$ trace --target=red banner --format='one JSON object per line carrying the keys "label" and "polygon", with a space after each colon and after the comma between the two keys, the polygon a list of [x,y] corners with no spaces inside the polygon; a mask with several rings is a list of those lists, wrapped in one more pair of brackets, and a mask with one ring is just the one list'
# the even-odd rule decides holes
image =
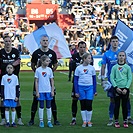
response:
{"label": "red banner", "polygon": [[26,7],[26,11],[28,19],[29,20],[55,20],[57,19],[58,5],[56,4],[27,4]]}

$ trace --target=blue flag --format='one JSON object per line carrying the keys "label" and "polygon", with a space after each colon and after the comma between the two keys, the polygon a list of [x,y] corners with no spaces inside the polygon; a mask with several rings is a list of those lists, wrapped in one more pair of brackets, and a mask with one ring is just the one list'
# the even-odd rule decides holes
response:
{"label": "blue flag", "polygon": [[133,73],[133,32],[125,23],[120,20],[118,20],[115,30],[115,34],[119,39],[119,48],[123,51],[125,51],[127,55],[127,59],[128,63],[130,66],[132,70]]}

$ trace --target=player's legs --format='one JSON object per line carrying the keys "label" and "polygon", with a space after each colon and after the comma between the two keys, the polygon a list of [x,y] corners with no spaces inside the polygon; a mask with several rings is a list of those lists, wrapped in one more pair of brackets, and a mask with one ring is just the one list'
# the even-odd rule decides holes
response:
{"label": "player's legs", "polygon": [[69,62],[69,70],[68,81],[71,81],[72,71],[72,62]]}
{"label": "player's legs", "polygon": [[51,104],[52,114],[54,121],[54,125],[60,125],[60,123],[57,119],[57,108],[55,99],[55,95],[51,101]]}
{"label": "player's legs", "polygon": [[39,127],[42,127],[40,128],[44,127],[43,116],[44,118],[44,102],[45,101],[41,100],[39,102],[39,121],[40,119]]}
{"label": "player's legs", "polygon": [[77,110],[77,106],[78,98],[74,97],[72,99],[72,107],[71,105],[72,113],[72,123],[71,121],[70,125],[76,125],[76,118]]}
{"label": "player's legs", "polygon": [[2,119],[0,123],[0,125],[5,125],[6,124],[5,117],[5,108],[3,104],[3,99],[1,102],[1,96],[0,99],[0,105],[1,115],[1,119]]}
{"label": "player's legs", "polygon": [[12,113],[11,111],[12,123],[12,127],[17,127],[16,122],[15,124],[16,111],[14,107],[12,108],[11,109]]}
{"label": "player's legs", "polygon": [[128,123],[133,125],[133,121],[131,117],[131,107],[130,98],[128,98],[127,104],[128,114],[127,115]]}
{"label": "player's legs", "polygon": [[109,111],[109,121],[107,125],[108,126],[112,126],[113,125],[113,121],[114,109],[115,105],[114,100],[114,93],[113,88],[112,86],[108,92],[107,91],[107,96],[110,97]]}
{"label": "player's legs", "polygon": [[51,122],[51,114],[52,116],[51,107],[51,100],[46,100],[46,104],[47,116],[47,121],[48,119],[47,126],[51,128],[53,127],[53,126]]}
{"label": "player's legs", "polygon": [[17,124],[23,126],[24,125],[22,121],[21,114],[21,109],[22,111],[21,107],[20,100],[18,100],[16,110],[18,120]]}
{"label": "player's legs", "polygon": [[83,122],[82,127],[86,127],[87,123],[86,116],[86,101],[87,100],[83,99],[81,101],[80,99],[81,112],[82,120]]}
{"label": "player's legs", "polygon": [[92,115],[92,102],[94,101],[90,100],[86,100],[86,120],[88,124],[88,127],[92,127],[92,121],[91,123]]}
{"label": "player's legs", "polygon": [[5,109],[5,113],[6,125],[4,126],[9,127],[10,126],[9,117],[9,108],[6,107]]}
{"label": "player's legs", "polygon": [[36,97],[34,95],[32,104],[31,109],[31,118],[28,124],[29,126],[34,125],[34,120],[37,109],[38,105],[38,101]]}

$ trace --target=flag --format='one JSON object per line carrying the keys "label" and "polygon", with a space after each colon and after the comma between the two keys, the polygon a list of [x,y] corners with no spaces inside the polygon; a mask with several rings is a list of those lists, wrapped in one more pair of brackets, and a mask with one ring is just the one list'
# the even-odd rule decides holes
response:
{"label": "flag", "polygon": [[48,35],[49,39],[49,48],[55,51],[57,55],[57,57],[58,59],[63,58],[70,58],[71,56],[71,54],[69,50],[68,44],[67,44],[62,31],[57,25],[56,23],[52,23],[45,26],[42,26],[42,27],[34,31],[30,34],[25,36],[24,41],[24,45],[26,46],[30,53],[31,54],[37,49],[40,47],[40,40],[43,35]]}
{"label": "flag", "polygon": [[129,28],[131,27],[128,27],[125,23],[120,20],[118,20],[115,30],[115,34],[119,39],[119,46],[118,46],[121,50],[126,52],[127,57],[127,61],[132,70],[133,73],[133,31]]}

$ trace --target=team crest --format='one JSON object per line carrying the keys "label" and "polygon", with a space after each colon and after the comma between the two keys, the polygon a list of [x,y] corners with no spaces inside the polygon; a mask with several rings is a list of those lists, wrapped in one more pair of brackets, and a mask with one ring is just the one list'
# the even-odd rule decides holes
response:
{"label": "team crest", "polygon": [[12,58],[15,58],[15,54],[12,54]]}
{"label": "team crest", "polygon": [[85,69],[83,70],[86,75],[88,73],[88,69]]}
{"label": "team crest", "polygon": [[118,69],[121,73],[123,71],[123,67],[118,67]]}
{"label": "team crest", "polygon": [[12,80],[9,78],[8,77],[7,82],[10,84]]}
{"label": "team crest", "polygon": [[42,72],[42,76],[45,77],[46,77],[47,73],[46,72]]}
{"label": "team crest", "polygon": [[52,54],[47,55],[49,56],[50,59],[52,56]]}

